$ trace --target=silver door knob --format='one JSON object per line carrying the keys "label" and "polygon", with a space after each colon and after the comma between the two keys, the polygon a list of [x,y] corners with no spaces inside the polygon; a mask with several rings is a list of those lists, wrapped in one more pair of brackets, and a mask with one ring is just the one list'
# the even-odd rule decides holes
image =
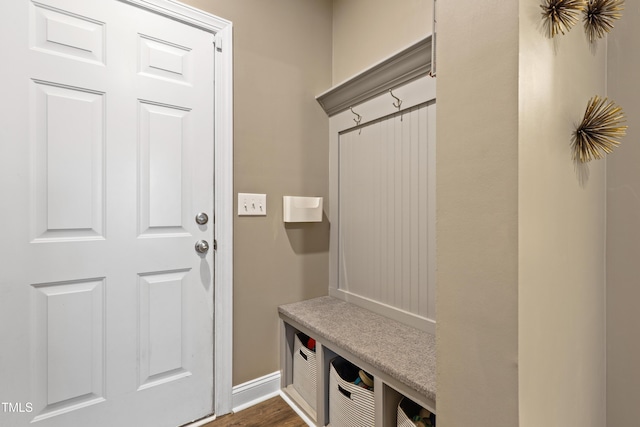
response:
{"label": "silver door knob", "polygon": [[195,218],[196,223],[202,225],[206,224],[208,221],[208,216],[206,213],[202,212],[201,212],[197,214]]}
{"label": "silver door knob", "polygon": [[195,250],[199,253],[203,254],[207,252],[209,249],[209,243],[205,240],[200,240],[196,242],[195,246]]}

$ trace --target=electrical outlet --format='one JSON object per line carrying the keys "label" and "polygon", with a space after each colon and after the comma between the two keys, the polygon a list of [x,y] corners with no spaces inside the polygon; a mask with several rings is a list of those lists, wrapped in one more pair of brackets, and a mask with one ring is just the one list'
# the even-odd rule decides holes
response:
{"label": "electrical outlet", "polygon": [[238,216],[266,216],[266,194],[238,193]]}

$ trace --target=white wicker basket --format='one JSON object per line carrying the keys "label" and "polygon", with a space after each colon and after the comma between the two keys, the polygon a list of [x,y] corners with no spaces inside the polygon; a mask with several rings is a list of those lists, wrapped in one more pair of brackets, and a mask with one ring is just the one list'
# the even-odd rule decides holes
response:
{"label": "white wicker basket", "polygon": [[310,350],[303,344],[296,334],[294,342],[293,367],[293,385],[295,389],[306,402],[316,411],[316,373],[317,368],[316,353]]}
{"label": "white wicker basket", "polygon": [[330,427],[370,427],[374,426],[374,394],[372,390],[369,390],[342,379],[334,367],[334,363],[341,363],[340,358],[332,360],[330,370],[329,411]]}
{"label": "white wicker basket", "polygon": [[[398,405],[397,414],[397,426],[400,427],[415,427],[415,423],[412,421],[410,419],[402,408],[401,409],[402,400],[401,400]],[[403,400],[405,399],[404,397]]]}
{"label": "white wicker basket", "polygon": [[[413,416],[418,414],[420,406],[415,403],[409,399],[404,396],[398,404],[397,413],[397,427],[415,427],[416,423],[411,420]],[[405,407],[412,408],[410,407],[415,407],[414,413],[406,414]],[[411,409],[408,411],[411,412]]]}

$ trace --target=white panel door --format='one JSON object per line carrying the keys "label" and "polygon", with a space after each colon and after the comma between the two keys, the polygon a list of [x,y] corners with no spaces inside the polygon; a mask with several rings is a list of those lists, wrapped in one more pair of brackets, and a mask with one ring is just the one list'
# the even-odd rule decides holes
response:
{"label": "white panel door", "polygon": [[0,337],[0,426],[112,427],[117,426],[176,426],[213,413],[213,249],[199,254],[194,245],[201,239],[213,244],[213,222],[199,226],[194,217],[201,211],[213,219],[213,112],[214,35],[116,0],[22,0],[1,3],[2,98],[0,102]]}

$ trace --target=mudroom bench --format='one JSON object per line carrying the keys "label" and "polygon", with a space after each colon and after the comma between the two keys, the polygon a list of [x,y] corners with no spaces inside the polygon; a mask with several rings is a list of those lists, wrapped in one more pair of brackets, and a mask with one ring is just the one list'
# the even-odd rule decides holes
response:
{"label": "mudroom bench", "polygon": [[[397,416],[399,402],[405,397],[435,414],[436,389],[435,384],[436,367],[435,336],[334,297],[327,296],[281,306],[278,310],[281,321],[281,350],[282,390],[319,426],[326,426],[343,416],[330,400],[330,389],[334,372],[331,363],[339,357],[344,359],[373,376],[373,387],[369,387],[372,398],[372,416],[376,427],[385,427],[401,425]],[[315,343],[315,352],[300,342],[301,335],[305,341],[309,336]],[[359,391],[346,392],[345,387],[337,387],[346,397]],[[347,416],[360,416],[356,413]]]}

